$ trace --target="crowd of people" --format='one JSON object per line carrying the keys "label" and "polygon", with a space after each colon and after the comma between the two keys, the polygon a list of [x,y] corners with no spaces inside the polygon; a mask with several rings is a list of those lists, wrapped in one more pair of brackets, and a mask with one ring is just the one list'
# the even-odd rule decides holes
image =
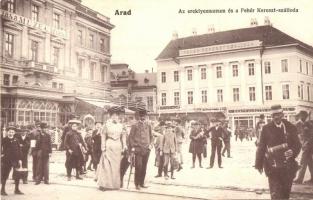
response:
{"label": "crowd of people", "polygon": [[[198,167],[203,168],[202,160],[208,156],[208,141],[211,146],[211,152],[208,169],[213,168],[216,158],[219,169],[223,168],[222,157],[226,156],[231,159],[231,143],[232,131],[229,127],[227,121],[212,120],[210,125],[192,120],[188,131],[185,127],[185,123],[178,118],[165,120],[160,119],[154,127],[146,118],[146,111],[140,108],[136,113],[136,121],[131,124],[127,124],[121,119],[126,110],[122,107],[113,107],[108,110],[109,118],[104,122],[96,122],[94,127],[82,129],[81,121],[73,117],[63,129],[60,150],[64,150],[66,158],[65,165],[68,181],[72,181],[72,172],[75,168],[75,177],[80,181],[87,170],[95,171],[95,181],[100,190],[114,190],[123,187],[123,178],[128,168],[135,168],[134,183],[137,190],[146,188],[145,179],[150,152],[154,147],[155,153],[156,178],[175,179],[175,173],[183,169],[184,159],[183,144],[186,140],[190,141],[189,146],[189,152],[192,158],[192,169],[196,167],[196,162],[198,158]],[[234,132],[236,137],[251,138],[256,135],[256,142],[257,150],[255,168],[262,173],[264,169],[269,179],[270,190],[272,198],[289,198],[292,182],[296,175],[298,168],[293,161],[299,153],[302,145],[302,154],[299,173],[294,183],[302,183],[307,166],[311,173],[311,179],[306,183],[313,183],[313,163],[312,159],[313,147],[313,122],[307,120],[309,114],[305,111],[301,111],[297,116],[300,120],[294,125],[284,119],[281,107],[273,106],[272,116],[273,120],[267,124],[263,114],[250,136],[240,136],[236,128]],[[27,185],[27,172],[28,154],[32,154],[33,170],[33,179],[37,185],[43,182],[49,185],[49,161],[52,151],[51,139],[46,123],[38,123],[31,129],[17,129],[11,126],[7,127],[7,135],[2,139],[1,195],[7,195],[5,189],[6,181],[12,168],[16,194],[23,194],[19,188],[20,179]],[[279,165],[280,162],[293,163],[292,168],[288,164],[288,169],[293,168],[292,173],[284,171],[284,164]],[[278,147],[278,157],[272,156],[271,151],[275,152]],[[284,176],[287,172],[293,176]]]}

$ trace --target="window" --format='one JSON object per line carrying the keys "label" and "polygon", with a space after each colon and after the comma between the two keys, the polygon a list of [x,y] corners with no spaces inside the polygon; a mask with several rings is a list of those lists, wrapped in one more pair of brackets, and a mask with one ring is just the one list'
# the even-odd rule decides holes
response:
{"label": "window", "polygon": [[31,60],[35,61],[36,63],[38,60],[38,46],[39,46],[37,41],[31,41]]}
{"label": "window", "polygon": [[12,79],[12,85],[17,85],[18,83],[18,76],[14,75]]}
{"label": "window", "polygon": [[311,86],[307,85],[307,93],[308,101],[310,101],[310,87]]}
{"label": "window", "polygon": [[192,81],[192,69],[188,69],[187,72],[187,79],[188,81]]}
{"label": "window", "polygon": [[265,86],[265,96],[266,100],[272,100],[272,86]]}
{"label": "window", "polygon": [[105,50],[105,41],[102,37],[100,40],[100,51],[104,52]]}
{"label": "window", "polygon": [[287,59],[283,59],[285,60],[281,60],[282,73],[283,72],[288,72],[288,63]]}
{"label": "window", "polygon": [[301,98],[301,87],[302,86],[298,85],[298,98]]}
{"label": "window", "polygon": [[9,57],[13,57],[13,53],[14,41],[14,35],[7,33],[5,33],[5,55]]}
{"label": "window", "polygon": [[83,34],[82,30],[78,30],[78,34],[77,39],[78,39],[78,43],[81,47],[83,44]]}
{"label": "window", "polygon": [[32,20],[37,22],[39,18],[39,6],[35,5],[32,5],[31,10],[31,16]]}
{"label": "window", "polygon": [[102,65],[100,69],[101,69],[101,81],[104,82],[105,82],[105,77],[107,69],[108,68],[104,65]]}
{"label": "window", "polygon": [[188,91],[187,95],[188,97],[188,104],[193,104],[193,91]]}
{"label": "window", "polygon": [[60,28],[60,15],[56,13],[53,13],[53,27],[56,28]]}
{"label": "window", "polygon": [[255,74],[255,70],[254,63],[249,63],[248,66],[249,76],[254,76]]}
{"label": "window", "polygon": [[217,92],[217,101],[219,102],[223,102],[223,90],[222,89],[218,89]]}
{"label": "window", "polygon": [[79,59],[78,62],[78,75],[81,79],[82,77],[82,76],[84,65],[84,60],[83,59]]}
{"label": "window", "polygon": [[306,74],[309,75],[309,69],[308,62],[306,62]]}
{"label": "window", "polygon": [[233,77],[238,77],[238,65],[232,65]]}
{"label": "window", "polygon": [[164,83],[166,82],[166,72],[161,72],[161,82]]}
{"label": "window", "polygon": [[90,72],[89,77],[90,75],[90,80],[94,80],[95,76],[94,77],[95,72],[96,64],[95,62],[91,62],[90,65]]}
{"label": "window", "polygon": [[4,74],[3,77],[3,85],[9,86],[10,84],[10,75],[8,74]]}
{"label": "window", "polygon": [[174,92],[174,105],[180,105],[180,97],[179,92]]}
{"label": "window", "polygon": [[59,83],[59,89],[61,89],[61,91],[64,87],[63,83]]}
{"label": "window", "polygon": [[148,110],[152,111],[153,109],[153,96],[148,96],[147,99],[147,104]]}
{"label": "window", "polygon": [[89,34],[89,46],[90,48],[94,48],[94,35],[93,34]]}
{"label": "window", "polygon": [[283,84],[282,87],[283,95],[283,99],[289,99],[289,85],[287,84]]}
{"label": "window", "polygon": [[233,101],[235,102],[239,102],[239,88],[233,88]]}
{"label": "window", "polygon": [[15,0],[7,0],[7,11],[10,12],[15,13]]}
{"label": "window", "polygon": [[57,82],[52,82],[52,88],[56,89],[57,87]]}
{"label": "window", "polygon": [[222,78],[222,67],[221,66],[217,66],[216,69],[216,74],[217,78]]}
{"label": "window", "polygon": [[300,92],[300,96],[303,101],[304,98],[304,87],[302,83],[301,85]]}
{"label": "window", "polygon": [[299,63],[299,70],[301,74],[303,70],[302,67],[302,60],[300,58]]}
{"label": "window", "polygon": [[249,97],[250,101],[255,101],[256,100],[255,91],[255,87],[249,87]]}
{"label": "window", "polygon": [[207,76],[206,72],[206,68],[201,68],[201,80],[205,80],[206,78],[206,74]]}
{"label": "window", "polygon": [[266,62],[264,63],[265,69],[265,74],[270,74],[271,72],[271,63],[270,62]]}
{"label": "window", "polygon": [[53,65],[56,67],[58,67],[59,61],[59,48],[55,47],[53,47]]}
{"label": "window", "polygon": [[161,101],[162,105],[166,105],[166,93],[162,93],[161,96]]}
{"label": "window", "polygon": [[207,90],[203,90],[201,91],[202,99],[202,103],[207,103]]}
{"label": "window", "polygon": [[179,82],[179,72],[178,71],[174,71],[174,82]]}

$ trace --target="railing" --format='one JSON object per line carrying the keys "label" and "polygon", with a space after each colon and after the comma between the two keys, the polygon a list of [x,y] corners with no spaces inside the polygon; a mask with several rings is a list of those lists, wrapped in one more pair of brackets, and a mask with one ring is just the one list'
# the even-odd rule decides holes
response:
{"label": "railing", "polygon": [[58,73],[58,68],[54,66],[47,63],[39,63],[32,60],[27,60],[25,61],[21,61],[21,63],[24,67],[24,69],[31,69],[38,70],[42,72],[54,73]]}

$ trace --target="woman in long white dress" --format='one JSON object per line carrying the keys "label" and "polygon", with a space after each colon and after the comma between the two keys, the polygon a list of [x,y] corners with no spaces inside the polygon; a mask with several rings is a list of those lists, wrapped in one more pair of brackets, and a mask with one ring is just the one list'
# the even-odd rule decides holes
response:
{"label": "woman in long white dress", "polygon": [[120,165],[122,157],[122,152],[126,150],[127,147],[126,142],[126,130],[125,126],[121,123],[120,124],[119,115],[124,112],[124,108],[118,107],[113,107],[109,109],[109,113],[110,117],[104,125],[101,134],[101,146],[102,152],[99,164],[98,164],[96,177],[98,186],[100,190],[112,190],[120,188]]}

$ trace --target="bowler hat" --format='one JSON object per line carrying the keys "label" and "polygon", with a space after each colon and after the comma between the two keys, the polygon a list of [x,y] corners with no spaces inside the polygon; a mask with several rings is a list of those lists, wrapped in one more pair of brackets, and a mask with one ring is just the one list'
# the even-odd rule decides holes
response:
{"label": "bowler hat", "polygon": [[81,124],[81,121],[76,119],[71,119],[73,120],[69,120],[68,123],[69,124],[77,124],[77,125]]}
{"label": "bowler hat", "polygon": [[16,127],[12,126],[8,126],[6,129],[6,131],[12,130],[16,131]]}
{"label": "bowler hat", "polygon": [[125,113],[125,108],[122,106],[112,106],[114,107],[110,107],[108,110],[108,113],[111,115],[114,113],[118,114]]}
{"label": "bowler hat", "polygon": [[143,116],[147,114],[147,111],[143,108],[139,107],[136,109],[136,112],[139,116]]}
{"label": "bowler hat", "polygon": [[272,105],[271,108],[271,112],[272,114],[283,113],[283,110],[281,105],[277,104],[278,105]]}
{"label": "bowler hat", "polygon": [[48,128],[48,127],[47,123],[43,122],[41,124],[40,122],[40,127],[41,129]]}
{"label": "bowler hat", "polygon": [[304,110],[302,110],[298,112],[296,116],[299,116],[308,117],[308,112]]}

